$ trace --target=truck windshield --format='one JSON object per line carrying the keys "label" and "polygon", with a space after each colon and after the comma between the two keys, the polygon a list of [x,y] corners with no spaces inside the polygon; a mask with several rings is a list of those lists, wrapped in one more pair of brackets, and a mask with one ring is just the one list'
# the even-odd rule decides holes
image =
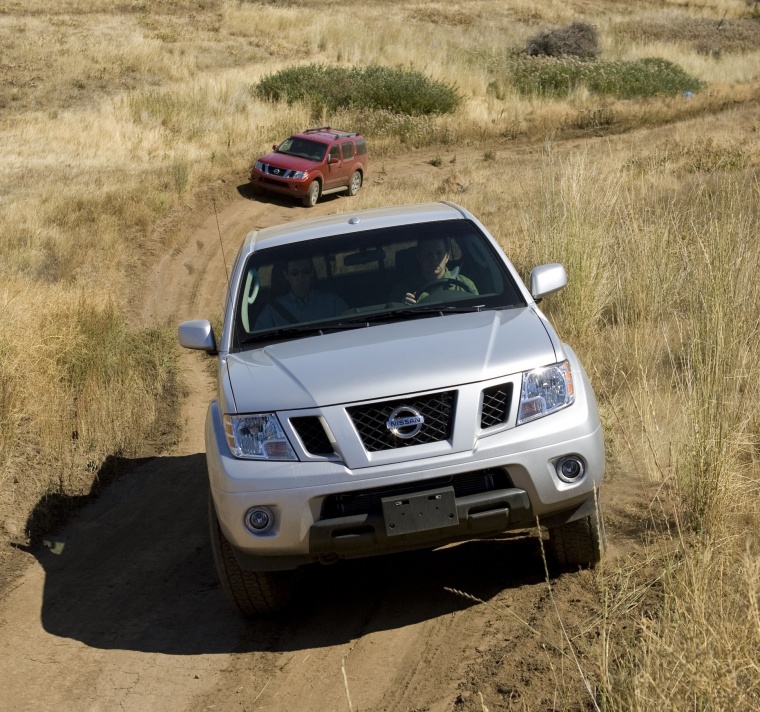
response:
{"label": "truck windshield", "polygon": [[500,309],[524,306],[525,302],[506,267],[503,258],[474,224],[465,220],[452,220],[380,229],[351,235],[342,235],[256,251],[247,260],[237,297],[234,347],[279,338],[288,338],[365,323],[370,325],[389,321],[473,310]]}

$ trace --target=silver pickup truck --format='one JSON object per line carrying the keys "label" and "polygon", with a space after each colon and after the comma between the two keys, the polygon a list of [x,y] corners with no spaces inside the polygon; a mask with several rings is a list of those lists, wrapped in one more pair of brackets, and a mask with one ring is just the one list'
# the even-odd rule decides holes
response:
{"label": "silver pickup truck", "polygon": [[423,548],[540,525],[548,532],[549,550],[560,567],[593,566],[603,554],[604,534],[597,494],[605,470],[603,435],[594,394],[577,356],[558,336],[536,303],[568,282],[563,266],[554,263],[534,268],[528,290],[495,240],[472,214],[457,205],[441,202],[344,213],[251,232],[244,241],[232,269],[221,335],[215,335],[208,320],[192,320],[179,326],[180,345],[218,355],[217,395],[208,408],[205,437],[210,486],[209,519],[215,560],[222,585],[235,608],[245,617],[277,611],[288,603],[296,569],[309,564]]}

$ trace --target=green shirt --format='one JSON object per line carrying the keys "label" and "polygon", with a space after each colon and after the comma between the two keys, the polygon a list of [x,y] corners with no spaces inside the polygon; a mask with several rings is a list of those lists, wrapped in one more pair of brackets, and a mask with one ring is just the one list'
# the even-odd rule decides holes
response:
{"label": "green shirt", "polygon": [[438,281],[446,279],[461,283],[461,286],[451,283],[442,286],[441,290],[451,290],[467,292],[477,296],[479,293],[474,283],[468,278],[463,275],[454,273],[446,268],[443,277],[439,280],[428,281],[426,284],[422,278],[418,278],[418,282],[414,283],[414,277],[409,277],[395,284],[389,295],[389,301],[398,302],[404,302],[407,293],[413,293],[418,302],[430,293],[428,292],[415,293],[420,289],[433,284]]}

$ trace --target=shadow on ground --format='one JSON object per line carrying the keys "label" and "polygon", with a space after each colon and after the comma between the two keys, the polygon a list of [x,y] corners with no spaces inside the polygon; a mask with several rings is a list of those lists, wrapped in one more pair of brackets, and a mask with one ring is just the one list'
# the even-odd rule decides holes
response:
{"label": "shadow on ground", "polygon": [[[296,197],[291,197],[275,193],[254,189],[249,182],[237,186],[237,191],[240,196],[248,200],[253,200],[260,203],[276,205],[280,207],[310,210],[304,207],[300,199]],[[320,196],[319,203],[327,203],[339,200],[346,194],[336,193]],[[308,213],[303,217],[309,217]]]}
{"label": "shadow on ground", "polygon": [[155,458],[116,480],[99,498],[82,507],[65,529],[31,550],[46,571],[40,621],[49,634],[77,640],[98,649],[122,649],[178,655],[297,650],[345,643],[369,631],[398,628],[444,615],[474,604],[470,599],[445,591],[446,586],[487,601],[505,588],[542,583],[544,574],[536,538],[473,541],[436,551],[383,557],[312,568],[303,575],[299,595],[290,612],[276,619],[247,622],[239,619],[228,605],[215,574],[206,529],[207,480],[203,453],[188,456]]}

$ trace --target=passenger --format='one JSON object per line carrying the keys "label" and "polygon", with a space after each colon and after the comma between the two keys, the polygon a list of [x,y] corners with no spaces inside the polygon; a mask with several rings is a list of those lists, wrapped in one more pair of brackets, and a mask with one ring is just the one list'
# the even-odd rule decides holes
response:
{"label": "passenger", "polygon": [[431,292],[439,290],[451,290],[467,292],[473,295],[478,295],[478,291],[474,283],[466,277],[458,273],[458,268],[454,270],[449,270],[447,265],[451,257],[451,249],[449,240],[445,238],[431,238],[418,241],[415,253],[417,264],[416,271],[395,285],[390,294],[390,301],[401,302],[412,306],[429,296]]}
{"label": "passenger", "polygon": [[299,259],[288,262],[282,274],[289,286],[289,293],[278,297],[264,308],[255,323],[254,330],[263,330],[276,327],[317,321],[341,315],[348,309],[346,304],[338,295],[313,289],[315,270],[311,259]]}

